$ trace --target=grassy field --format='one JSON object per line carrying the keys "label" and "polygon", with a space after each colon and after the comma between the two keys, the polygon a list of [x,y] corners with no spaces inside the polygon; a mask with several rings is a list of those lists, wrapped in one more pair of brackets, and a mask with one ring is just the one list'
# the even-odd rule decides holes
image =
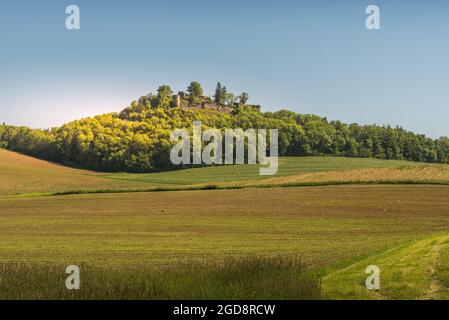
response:
{"label": "grassy field", "polygon": [[159,299],[295,299],[321,299],[321,293],[318,276],[310,272],[300,259],[293,257],[273,257],[269,258],[253,257],[231,258],[219,263],[205,263],[191,262],[175,263],[162,268],[157,268],[153,266],[130,269],[118,267],[111,267],[105,268],[82,265],[80,271],[82,278],[81,290],[67,290],[63,284],[67,276],[64,272],[67,266],[55,264],[50,265],[28,264],[6,264],[0,265],[0,274],[3,274],[0,293],[0,299]]}
{"label": "grassy field", "polygon": [[148,191],[155,190],[200,188],[204,186],[214,186],[222,188],[272,185],[279,186],[292,184],[323,183],[366,181],[400,179],[404,180],[408,179],[445,182],[449,181],[449,166],[421,164],[407,161],[329,157],[288,157],[280,158],[278,173],[274,176],[259,176],[258,165],[242,165],[207,167],[156,173],[139,174],[123,173],[99,173],[91,171],[71,168],[0,149],[0,195],[41,195],[59,193],[84,193],[130,191]]}
{"label": "grassy field", "polygon": [[[237,166],[191,169],[165,173],[141,174],[106,174],[68,168],[0,150],[0,298],[139,298],[322,298],[351,299],[448,298],[449,268],[449,185],[411,185],[416,181],[429,184],[446,182],[448,167],[440,165],[425,165],[401,161],[335,158],[282,158],[279,174],[271,178],[258,178],[256,166]],[[161,192],[77,194],[49,196],[49,192],[115,190],[144,190],[150,186],[196,186],[207,182],[223,186],[239,184],[243,189],[165,191]],[[82,265],[84,289],[75,295],[64,290],[64,267],[70,264]],[[378,264],[382,271],[381,291],[368,293],[363,285],[364,269],[371,264]],[[377,182],[383,179],[400,184],[347,185],[299,187],[293,185],[305,182]],[[36,283],[50,283],[46,290]],[[265,188],[255,188],[259,182]]]}
{"label": "grassy field", "polygon": [[334,171],[317,172],[279,177],[275,177],[262,180],[250,180],[242,182],[235,182],[227,184],[223,184],[223,187],[229,186],[252,187],[263,187],[270,186],[274,187],[306,185],[326,185],[349,184],[432,184],[449,185],[449,165],[415,165],[415,166],[372,168],[355,169]]}
{"label": "grassy field", "polygon": [[2,149],[0,149],[0,195],[11,195],[29,193],[36,193],[59,192],[73,190],[126,189],[141,188],[143,186],[137,182],[131,182],[116,180],[106,179],[103,174],[96,173],[91,171],[75,169],[40,160]]}
{"label": "grassy field", "polygon": [[300,254],[307,263],[320,266],[359,254],[363,254],[377,248],[417,236],[446,230],[449,226],[449,188],[432,186],[336,186],[332,187],[193,191],[155,193],[83,195],[0,199],[0,256],[2,261],[25,262],[82,262],[101,265],[115,265],[164,264],[183,259],[216,260],[230,255],[265,254]]}
{"label": "grassy field", "polygon": [[[143,182],[152,185],[184,185],[207,184],[221,184],[248,181],[257,180],[255,181],[265,180],[271,177],[259,175],[259,165],[229,165],[227,166],[221,166],[187,169],[169,172],[139,174],[119,173],[108,175],[109,178],[130,181]],[[373,168],[401,168],[401,167],[418,165],[419,164],[407,161],[390,160],[328,157],[281,157],[279,160],[279,167],[278,171],[274,177],[282,177],[306,174],[320,172]]]}
{"label": "grassy field", "polygon": [[[377,251],[400,245],[404,242],[446,231],[449,227],[449,188],[442,186],[335,186],[328,187],[272,189],[222,190],[126,194],[79,195],[53,197],[5,198],[0,200],[0,256],[4,265],[19,263],[44,266],[82,264],[106,270],[136,269],[145,274],[155,268],[181,264],[188,261],[201,264],[225,261],[229,258],[289,256],[299,255],[308,266],[317,271],[344,260],[359,256],[370,256]],[[325,297],[341,298],[339,291]],[[362,272],[358,277],[366,276]]]}

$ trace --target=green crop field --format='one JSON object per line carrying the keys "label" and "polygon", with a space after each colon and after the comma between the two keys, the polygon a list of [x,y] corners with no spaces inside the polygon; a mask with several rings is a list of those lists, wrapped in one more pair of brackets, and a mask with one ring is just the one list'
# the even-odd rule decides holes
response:
{"label": "green crop field", "polygon": [[[259,178],[256,166],[235,166],[188,169],[174,172],[143,174],[107,174],[68,168],[9,152],[0,149],[0,298],[12,299],[17,298],[143,298],[260,298],[313,299],[324,298],[347,299],[406,298],[427,299],[447,297],[448,269],[449,187],[445,185],[431,185],[432,180],[446,181],[447,166],[417,164],[403,161],[337,158],[282,158],[278,176]],[[195,190],[149,192],[125,192],[169,185],[222,184],[251,181],[281,179],[277,187],[256,188],[248,185],[241,189]],[[356,179],[355,172],[361,184],[282,188],[282,184],[312,175],[314,179]],[[82,266],[82,288],[76,293],[68,293],[64,286],[65,266],[72,264]],[[381,267],[381,291],[367,292],[362,281],[366,278],[365,267],[373,264]],[[373,177],[387,173],[397,180],[400,174],[411,179],[407,184],[362,184]],[[51,195],[53,192],[84,190],[93,194]],[[412,185],[411,180],[425,178],[429,184]],[[97,190],[110,190],[105,193],[93,193]]]}
{"label": "green crop field", "polygon": [[[197,168],[187,169],[169,172],[153,173],[142,174],[118,173],[107,176],[111,178],[129,181],[143,182],[155,185],[180,185],[203,184],[212,184],[251,180],[262,180],[273,177],[263,176],[259,175],[259,165],[229,165],[227,166],[221,166]],[[279,170],[274,177],[280,177],[317,172],[335,171],[370,168],[397,168],[407,166],[413,166],[418,164],[408,161],[369,159],[329,157],[279,157]]]}

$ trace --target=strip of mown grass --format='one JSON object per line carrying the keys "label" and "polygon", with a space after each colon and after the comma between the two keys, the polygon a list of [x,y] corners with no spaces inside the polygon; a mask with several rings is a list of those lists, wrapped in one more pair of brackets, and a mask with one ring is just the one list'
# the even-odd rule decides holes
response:
{"label": "strip of mown grass", "polygon": [[[365,257],[354,263],[337,268],[326,275],[322,281],[323,297],[331,299],[419,299],[423,300],[434,299],[449,299],[448,281],[449,259],[449,234],[440,234],[405,243],[380,253]],[[380,268],[380,290],[368,290],[364,282],[369,275],[364,272],[369,265],[374,265]]]}

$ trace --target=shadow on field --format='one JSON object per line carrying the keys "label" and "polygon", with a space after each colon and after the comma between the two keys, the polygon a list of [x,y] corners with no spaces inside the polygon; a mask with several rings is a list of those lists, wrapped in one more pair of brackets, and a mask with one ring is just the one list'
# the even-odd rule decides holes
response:
{"label": "shadow on field", "polygon": [[156,300],[173,299],[321,299],[319,277],[310,272],[299,258],[283,257],[247,257],[245,258],[230,258],[221,263],[200,262],[178,263],[169,267],[162,268],[153,266],[141,267],[135,269],[109,268],[102,268],[80,265],[81,285],[80,290],[68,290],[65,285],[66,277],[65,266],[51,266],[9,263],[0,265],[0,299],[152,299]]}

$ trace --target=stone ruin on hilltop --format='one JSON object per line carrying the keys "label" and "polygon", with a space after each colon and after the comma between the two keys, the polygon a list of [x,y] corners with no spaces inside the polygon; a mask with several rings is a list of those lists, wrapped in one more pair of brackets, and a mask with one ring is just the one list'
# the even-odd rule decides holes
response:
{"label": "stone ruin on hilltop", "polygon": [[218,104],[210,100],[209,98],[203,97],[203,101],[198,103],[194,103],[190,102],[188,98],[188,94],[182,91],[179,91],[178,94],[173,95],[173,103],[176,107],[180,107],[184,109],[189,110],[206,109],[220,111],[218,112],[230,113],[235,109],[230,106]]}

